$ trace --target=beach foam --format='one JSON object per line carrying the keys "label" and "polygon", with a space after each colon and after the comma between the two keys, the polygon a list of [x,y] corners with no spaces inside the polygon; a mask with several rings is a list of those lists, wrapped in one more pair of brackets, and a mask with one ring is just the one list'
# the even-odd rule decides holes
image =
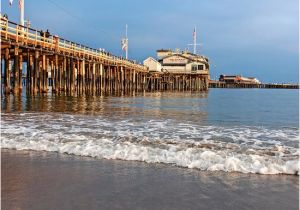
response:
{"label": "beach foam", "polygon": [[190,123],[179,123],[173,120],[148,120],[137,122],[133,120],[115,120],[76,115],[56,114],[27,113],[25,114],[2,114],[2,126],[1,147],[10,149],[48,151],[100,158],[140,161],[151,163],[160,163],[171,164],[182,167],[213,171],[219,171],[266,174],[299,174],[298,128],[287,128],[275,129],[260,127],[237,126],[231,127],[197,125]]}

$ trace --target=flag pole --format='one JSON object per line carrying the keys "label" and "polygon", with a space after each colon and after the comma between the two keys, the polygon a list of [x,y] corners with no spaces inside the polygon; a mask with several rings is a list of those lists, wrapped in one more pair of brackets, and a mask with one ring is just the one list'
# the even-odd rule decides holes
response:
{"label": "flag pole", "polygon": [[126,39],[125,37],[126,41],[126,59],[128,59],[128,39],[127,34],[128,26],[126,23]]}
{"label": "flag pole", "polygon": [[196,51],[197,41],[196,38],[197,40],[196,36],[197,38],[196,27],[195,25],[194,32],[194,54],[196,54]]}
{"label": "flag pole", "polygon": [[200,42],[198,45],[197,42],[197,35],[196,26],[194,27],[193,36],[193,44],[188,44],[188,46],[193,46],[193,52],[196,56],[197,52],[197,45],[201,46]]}
{"label": "flag pole", "polygon": [[26,0],[19,0],[20,8],[20,25],[23,26],[24,26],[24,6],[25,2],[24,1]]}

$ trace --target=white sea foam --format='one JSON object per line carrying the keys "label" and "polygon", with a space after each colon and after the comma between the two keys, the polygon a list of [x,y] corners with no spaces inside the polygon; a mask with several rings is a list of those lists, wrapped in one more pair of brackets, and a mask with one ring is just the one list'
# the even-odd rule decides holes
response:
{"label": "white sea foam", "polygon": [[260,127],[239,127],[205,126],[195,125],[191,123],[180,123],[170,120],[163,121],[155,120],[146,120],[138,123],[132,120],[124,120],[114,121],[106,119],[84,116],[45,114],[8,115],[2,114],[1,147],[10,149],[48,151],[101,158],[141,161],[152,163],[161,163],[177,165],[181,167],[196,168],[201,170],[252,173],[267,174],[299,174],[299,165],[298,130],[294,128],[273,129]]}

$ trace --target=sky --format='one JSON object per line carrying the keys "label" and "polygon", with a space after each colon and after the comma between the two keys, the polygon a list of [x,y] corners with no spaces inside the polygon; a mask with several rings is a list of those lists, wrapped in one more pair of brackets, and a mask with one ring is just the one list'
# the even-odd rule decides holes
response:
{"label": "sky", "polygon": [[[121,49],[121,39],[125,34],[125,25],[128,24],[129,51],[129,58],[141,62],[149,56],[156,57],[156,49],[186,49],[193,41],[193,32],[195,25],[197,28],[197,41],[202,44],[198,49],[198,53],[209,57],[211,66],[210,70],[212,79],[218,78],[220,74],[232,75],[237,74],[244,76],[255,77],[263,82],[292,83],[298,82],[299,76],[299,0],[167,0],[111,0],[107,1],[97,0],[25,0],[25,18],[31,20],[31,27],[44,30],[49,29],[50,33],[55,34],[66,39],[96,48],[102,48],[116,55],[124,55]],[[6,13],[11,21],[19,22],[18,0],[13,0],[13,5],[9,7],[9,0],[1,0],[1,14]]]}

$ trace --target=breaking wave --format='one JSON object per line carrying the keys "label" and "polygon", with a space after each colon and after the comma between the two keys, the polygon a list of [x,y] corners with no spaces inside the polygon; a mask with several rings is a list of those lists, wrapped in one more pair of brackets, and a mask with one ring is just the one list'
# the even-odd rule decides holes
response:
{"label": "breaking wave", "polygon": [[219,171],[266,174],[299,174],[299,144],[298,128],[284,128],[276,129],[252,126],[229,127],[221,126],[196,125],[192,123],[183,123],[173,120],[142,120],[138,121],[130,119],[117,120],[92,116],[87,116],[60,114],[22,113],[24,114],[2,114],[1,141],[1,148],[25,150],[47,151],[94,157],[98,158],[143,161],[149,163],[160,163],[171,164],[182,167],[213,171]]}

